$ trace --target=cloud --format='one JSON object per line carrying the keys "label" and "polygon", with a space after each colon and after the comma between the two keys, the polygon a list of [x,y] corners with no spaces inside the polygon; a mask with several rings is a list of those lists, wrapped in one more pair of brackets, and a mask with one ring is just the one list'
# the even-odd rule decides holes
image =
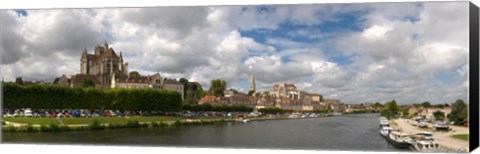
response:
{"label": "cloud", "polygon": [[[192,81],[200,82],[204,88],[208,88],[211,79],[222,79],[227,81],[229,86],[248,90],[249,66],[253,66],[252,70],[256,77],[258,90],[268,90],[276,82],[288,82],[296,84],[299,89],[322,94],[327,98],[336,98],[348,103],[360,103],[366,101],[382,102],[393,99],[401,103],[425,101],[444,103],[460,98],[466,99],[468,90],[468,11],[466,2],[427,2],[425,3],[373,3],[351,4],[289,5],[253,6],[215,6],[181,7],[91,9],[39,10],[27,10],[27,16],[20,16],[12,10],[2,10],[1,15],[2,39],[0,49],[2,56],[2,76],[11,81],[17,76],[21,76],[28,80],[42,80],[51,81],[62,74],[73,74],[79,72],[79,60],[82,50],[86,47],[90,52],[96,44],[102,44],[106,39],[117,52],[121,52],[131,71],[136,70],[143,74],[159,72],[166,77],[185,77]],[[438,77],[445,74],[453,77],[452,81],[447,82]],[[258,36],[244,36],[242,32],[258,32]]]}

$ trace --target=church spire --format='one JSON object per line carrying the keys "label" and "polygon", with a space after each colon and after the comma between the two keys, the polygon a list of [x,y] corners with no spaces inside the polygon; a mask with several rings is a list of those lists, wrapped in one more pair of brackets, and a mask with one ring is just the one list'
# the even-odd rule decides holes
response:
{"label": "church spire", "polygon": [[252,91],[254,94],[256,89],[255,86],[255,80],[254,75],[252,71],[252,66],[250,66],[249,68],[250,70],[250,74],[251,72],[250,77],[250,82],[248,83],[250,83],[249,87],[249,91]]}

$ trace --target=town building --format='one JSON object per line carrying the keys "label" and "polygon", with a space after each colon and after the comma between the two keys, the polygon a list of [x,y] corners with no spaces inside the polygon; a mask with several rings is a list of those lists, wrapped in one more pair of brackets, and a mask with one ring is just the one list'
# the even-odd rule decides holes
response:
{"label": "town building", "polygon": [[146,76],[130,76],[128,70],[128,63],[124,63],[123,57],[120,51],[119,55],[105,42],[104,46],[97,45],[94,49],[93,54],[88,53],[87,49],[84,49],[80,60],[80,73],[73,75],[69,78],[63,74],[58,81],[58,85],[72,87],[81,86],[88,80],[94,83],[95,87],[104,88],[152,88],[176,91],[180,93],[183,100],[184,96],[184,85],[179,82],[175,79],[164,78],[158,73]]}

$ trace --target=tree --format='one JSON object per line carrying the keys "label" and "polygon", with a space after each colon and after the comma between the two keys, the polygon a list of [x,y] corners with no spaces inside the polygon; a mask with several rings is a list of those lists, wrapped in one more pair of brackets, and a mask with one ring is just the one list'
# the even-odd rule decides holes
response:
{"label": "tree", "polygon": [[436,120],[444,120],[445,116],[445,113],[439,110],[438,110],[434,112],[433,111],[433,116],[434,116]]}
{"label": "tree", "polygon": [[444,107],[450,107],[450,106],[447,102],[446,104],[445,102]]}
{"label": "tree", "polygon": [[135,71],[131,71],[129,74],[130,77],[140,77],[141,76],[139,72]]}
{"label": "tree", "polygon": [[210,94],[217,96],[224,96],[224,90],[226,89],[226,85],[227,85],[225,81],[224,80],[216,79],[211,81],[211,85],[209,90]]}
{"label": "tree", "polygon": [[383,109],[381,111],[381,116],[383,116],[389,119],[392,118],[396,117],[398,114],[400,109],[399,108],[395,100],[391,100],[393,101],[386,102]]}
{"label": "tree", "polygon": [[85,79],[83,82],[82,87],[95,87],[95,83],[90,79]]}
{"label": "tree", "polygon": [[452,105],[452,109],[451,112],[448,117],[450,121],[454,121],[456,123],[460,123],[465,121],[468,115],[468,108],[467,106],[462,99],[459,99],[455,101],[456,102]]}
{"label": "tree", "polygon": [[444,105],[442,104],[437,104],[436,107],[443,109],[444,107]]}
{"label": "tree", "polygon": [[424,102],[420,105],[426,108],[430,108],[432,106],[430,102],[426,101]]}
{"label": "tree", "polygon": [[59,77],[58,77],[54,79],[53,84],[58,84],[58,83],[60,79]]}
{"label": "tree", "polygon": [[375,108],[382,108],[385,106],[381,104],[382,103],[377,102],[372,106]]}
{"label": "tree", "polygon": [[247,96],[253,96],[253,94],[256,93],[252,90],[249,90]]}
{"label": "tree", "polygon": [[183,84],[184,90],[184,95],[185,93],[184,99],[187,98],[187,94],[186,96],[187,92],[188,89],[189,91],[189,81],[185,78],[181,78],[180,77],[179,82]]}
{"label": "tree", "polygon": [[19,85],[23,85],[24,83],[22,77],[18,77],[15,79],[15,83]]}

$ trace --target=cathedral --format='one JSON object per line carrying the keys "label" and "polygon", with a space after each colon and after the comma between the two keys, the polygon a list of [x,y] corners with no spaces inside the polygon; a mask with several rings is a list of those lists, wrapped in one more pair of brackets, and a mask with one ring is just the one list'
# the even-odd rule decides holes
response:
{"label": "cathedral", "polygon": [[128,75],[128,63],[123,63],[123,58],[121,52],[118,56],[113,49],[107,45],[106,41],[103,47],[97,45],[94,49],[94,54],[89,54],[85,48],[81,57],[80,64],[81,67],[80,74],[88,75],[92,75],[96,76],[100,84],[104,87],[109,87],[111,84],[111,79],[114,74],[120,74],[116,76],[124,76]]}
{"label": "cathedral", "polygon": [[106,41],[103,46],[97,45],[94,49],[93,54],[89,54],[87,50],[84,48],[80,61],[80,73],[73,75],[69,79],[67,76],[63,75],[59,78],[58,83],[60,85],[73,87],[76,86],[83,86],[86,80],[92,81],[95,87],[104,88],[152,88],[170,90],[179,92],[183,100],[184,94],[184,86],[175,79],[164,78],[158,73],[152,75],[142,76],[140,75],[130,76],[128,69],[128,63],[124,63],[124,61],[121,52],[117,55],[113,48],[110,48]]}

